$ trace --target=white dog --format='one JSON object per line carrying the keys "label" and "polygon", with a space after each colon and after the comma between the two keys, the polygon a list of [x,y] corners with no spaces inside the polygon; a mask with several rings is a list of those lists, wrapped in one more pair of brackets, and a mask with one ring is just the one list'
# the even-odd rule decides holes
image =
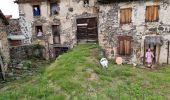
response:
{"label": "white dog", "polygon": [[108,68],[108,60],[106,58],[102,58],[100,61],[100,65],[101,64],[103,68]]}

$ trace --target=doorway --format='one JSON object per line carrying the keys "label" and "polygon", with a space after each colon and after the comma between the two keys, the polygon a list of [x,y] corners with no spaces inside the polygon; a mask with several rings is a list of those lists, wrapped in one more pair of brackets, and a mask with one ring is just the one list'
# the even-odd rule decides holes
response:
{"label": "doorway", "polygon": [[94,43],[98,42],[98,33],[97,22],[97,18],[95,17],[93,18],[81,18],[77,19],[77,39],[79,43],[82,42],[87,42],[85,43],[90,42],[96,42]]}
{"label": "doorway", "polygon": [[52,25],[52,29],[53,39],[53,43],[56,44],[60,44],[60,36],[59,25]]}
{"label": "doorway", "polygon": [[144,42],[144,58],[143,63],[146,64],[145,53],[146,55],[147,49],[149,49],[150,48],[154,55],[153,62],[153,64],[159,64],[160,62],[161,47],[163,44],[163,37],[158,35],[154,36],[146,36]]}
{"label": "doorway", "polygon": [[69,49],[68,47],[54,47],[54,57],[56,58],[60,55],[67,52]]}
{"label": "doorway", "polygon": [[[153,64],[156,64],[157,62],[157,58],[156,60],[157,56],[157,45],[155,45],[147,44],[146,46],[145,44],[144,57],[145,58],[146,53],[149,48],[150,48],[152,53],[153,53],[154,57],[153,60]],[[144,64],[146,64],[146,58],[144,61]]]}

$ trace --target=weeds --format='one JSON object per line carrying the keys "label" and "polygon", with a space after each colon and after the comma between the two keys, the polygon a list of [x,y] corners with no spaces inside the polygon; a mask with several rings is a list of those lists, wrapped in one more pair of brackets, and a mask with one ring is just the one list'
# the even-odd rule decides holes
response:
{"label": "weeds", "polygon": [[[36,100],[93,100],[163,100],[170,99],[170,76],[170,67],[168,66],[161,67],[159,71],[151,71],[143,69],[134,69],[131,65],[126,65],[118,66],[110,63],[108,69],[104,69],[99,66],[98,62],[101,57],[100,52],[100,47],[97,45],[83,44],[85,45],[80,45],[75,48],[67,53],[66,53],[61,56],[46,69],[45,69],[35,76],[30,79],[19,81],[13,82],[16,84],[10,83],[4,86],[4,87],[0,89],[0,100],[31,100],[29,99]],[[93,80],[93,79],[89,80],[92,74],[96,75],[97,79]],[[32,62],[32,64],[30,65],[39,66],[39,64]],[[40,67],[47,62],[42,61]],[[29,62],[28,65],[29,67]]]}

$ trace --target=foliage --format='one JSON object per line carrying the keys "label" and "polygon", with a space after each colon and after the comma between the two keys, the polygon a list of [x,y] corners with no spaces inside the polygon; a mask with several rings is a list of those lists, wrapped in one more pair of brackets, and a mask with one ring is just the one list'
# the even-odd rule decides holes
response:
{"label": "foliage", "polygon": [[85,45],[80,45],[75,48],[71,51],[62,55],[44,71],[35,76],[31,77],[30,79],[17,81],[13,83],[9,83],[4,86],[0,86],[1,87],[0,92],[0,100],[31,100],[29,99],[36,100],[165,100],[170,99],[170,70],[170,66],[166,66],[162,67],[158,70],[151,70],[145,69],[135,68],[130,65],[125,65],[119,66],[112,64],[110,64],[108,69],[104,69],[100,67],[98,63],[99,59],[97,54],[99,46],[97,45],[83,44]]}
{"label": "foliage", "polygon": [[32,66],[32,62],[29,60],[26,60],[22,61],[23,66],[27,68],[33,67]]}
{"label": "foliage", "polygon": [[45,47],[39,44],[34,44],[30,46],[32,47],[30,48],[37,49],[43,49]]}

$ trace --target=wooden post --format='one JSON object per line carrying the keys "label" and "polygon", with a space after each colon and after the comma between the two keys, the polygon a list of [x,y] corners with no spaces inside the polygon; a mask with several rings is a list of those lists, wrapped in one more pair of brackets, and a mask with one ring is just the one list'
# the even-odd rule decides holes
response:
{"label": "wooden post", "polygon": [[157,64],[161,63],[160,62],[160,52],[161,48],[159,44],[158,46],[158,51]]}
{"label": "wooden post", "polygon": [[146,51],[145,50],[146,49],[145,45],[146,47],[145,42],[145,38],[144,40],[144,51],[143,62],[144,66],[145,64],[145,55]]}
{"label": "wooden post", "polygon": [[0,74],[1,74],[3,80],[5,80],[5,72],[3,62],[1,55],[0,57],[0,62],[1,70]]}
{"label": "wooden post", "polygon": [[169,64],[169,49],[170,41],[168,39],[168,43],[167,47],[168,45],[167,52],[167,64]]}

